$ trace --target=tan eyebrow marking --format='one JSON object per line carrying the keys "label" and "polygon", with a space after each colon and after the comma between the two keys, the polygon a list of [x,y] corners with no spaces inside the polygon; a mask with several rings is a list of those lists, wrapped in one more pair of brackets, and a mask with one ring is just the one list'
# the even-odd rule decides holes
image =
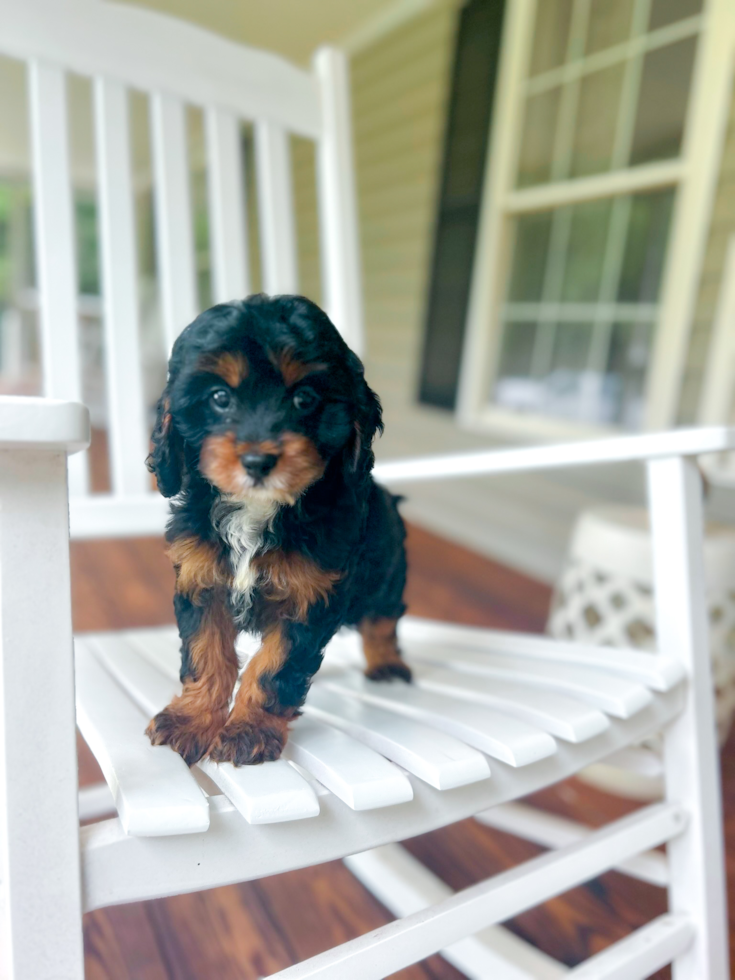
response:
{"label": "tan eyebrow marking", "polygon": [[199,359],[198,366],[200,370],[215,373],[224,379],[230,387],[237,388],[248,375],[249,365],[244,355],[240,353],[224,352],[219,354],[206,354]]}
{"label": "tan eyebrow marking", "polygon": [[268,355],[271,362],[280,372],[287,387],[290,387],[310,374],[327,369],[327,365],[319,362],[306,363],[295,358],[293,352],[290,348],[286,348],[277,355],[270,351]]}

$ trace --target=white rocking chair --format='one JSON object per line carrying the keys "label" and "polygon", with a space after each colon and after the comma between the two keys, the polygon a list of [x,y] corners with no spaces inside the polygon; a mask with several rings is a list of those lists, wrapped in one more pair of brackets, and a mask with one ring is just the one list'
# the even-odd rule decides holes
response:
{"label": "white rocking chair", "polygon": [[[216,298],[247,293],[238,119],[255,120],[265,287],[271,293],[296,289],[286,133],[296,131],[317,140],[326,306],[353,345],[360,347],[359,288],[345,65],[337,51],[321,51],[312,74],[151,13],[87,0],[0,0],[0,51],[29,61],[40,301],[46,399],[0,398],[0,799],[1,975],[18,980],[82,980],[81,915],[86,910],[252,879],[341,857],[401,917],[390,925],[277,974],[282,978],[382,978],[439,950],[470,977],[506,980],[561,977],[637,980],[672,962],[675,980],[724,980],[728,975],[720,801],[703,582],[700,482],[693,456],[735,448],[735,432],[717,428],[612,439],[595,443],[431,458],[381,465],[377,476],[388,483],[640,459],[648,467],[660,652],[653,655],[406,619],[400,640],[417,676],[414,686],[369,683],[362,677],[353,636],[336,637],[281,761],[247,769],[203,762],[189,770],[174,751],[151,747],[143,733],[146,720],[177,691],[178,643],[173,628],[77,636],[75,682],[71,627],[68,550],[70,513],[72,534],[85,537],[160,532],[166,511],[142,467],[146,441],[141,391],[126,89],[140,87],[151,94],[159,260],[168,341],[195,312],[193,258],[185,163],[184,102],[205,107]],[[113,494],[88,496],[84,455],[90,424],[81,404],[64,76],[71,69],[94,77]],[[669,887],[670,912],[570,972],[497,924],[613,867]],[[595,832],[551,819],[512,802],[602,759],[646,765],[629,747],[663,729],[666,800]],[[455,895],[394,843],[472,815],[558,849]],[[79,829],[75,739],[75,696],[77,722],[104,771],[117,817]]]}

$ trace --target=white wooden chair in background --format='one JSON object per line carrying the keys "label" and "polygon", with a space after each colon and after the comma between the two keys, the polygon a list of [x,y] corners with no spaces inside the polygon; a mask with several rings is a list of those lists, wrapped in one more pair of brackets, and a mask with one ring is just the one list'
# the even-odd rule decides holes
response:
{"label": "white wooden chair in background", "polygon": [[[142,732],[147,720],[177,689],[177,638],[172,628],[77,636],[75,679],[70,610],[67,503],[76,536],[160,533],[165,511],[143,468],[146,440],[138,355],[135,256],[126,97],[129,87],[151,95],[159,270],[168,343],[196,310],[184,132],[184,103],[205,108],[216,298],[247,293],[238,122],[254,121],[265,288],[273,293],[297,288],[287,135],[294,131],[317,140],[326,306],[353,346],[360,347],[358,266],[345,65],[337,51],[321,51],[310,73],[154,14],[88,0],[0,0],[0,52],[29,62],[37,251],[46,399],[0,398],[0,869],[3,975],[19,980],[82,980],[81,916],[84,910],[242,881],[340,857],[400,918],[382,929],[279,973],[285,978],[380,978],[439,950],[471,978],[641,978],[672,961],[676,980],[726,980],[728,968],[720,805],[702,573],[700,480],[693,457],[735,448],[735,433],[719,427],[597,442],[386,463],[377,475],[396,487],[414,480],[637,460],[648,467],[660,653],[601,649],[412,619],[404,622],[401,641],[417,677],[414,686],[378,685],[362,678],[354,636],[338,635],[281,760],[251,769],[202,763],[191,770],[169,748],[151,748]],[[88,440],[88,418],[81,404],[64,77],[71,70],[94,77],[113,492],[89,496],[83,450]],[[670,912],[581,966],[570,971],[502,929],[499,923],[612,867],[669,888]],[[629,747],[663,728],[666,799],[596,832],[548,818],[514,801],[604,758],[643,767],[651,761]],[[554,848],[549,854],[454,895],[395,842],[472,815]],[[74,730],[75,718],[103,769],[118,816],[80,829]]]}

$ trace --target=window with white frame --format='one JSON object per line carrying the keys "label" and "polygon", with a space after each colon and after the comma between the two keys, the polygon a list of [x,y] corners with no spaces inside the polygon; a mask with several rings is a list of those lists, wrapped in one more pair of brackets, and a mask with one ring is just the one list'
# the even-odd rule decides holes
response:
{"label": "window with white frame", "polygon": [[527,69],[520,85],[521,120],[505,217],[506,275],[497,306],[493,369],[486,397],[495,409],[632,429],[642,425],[647,375],[659,312],[659,297],[675,198],[681,173],[679,164],[702,18],[702,0],[537,0]]}

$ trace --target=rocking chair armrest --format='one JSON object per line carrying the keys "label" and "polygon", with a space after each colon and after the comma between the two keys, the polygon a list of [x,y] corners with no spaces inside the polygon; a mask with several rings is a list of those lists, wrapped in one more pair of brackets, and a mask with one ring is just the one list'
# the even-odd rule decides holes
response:
{"label": "rocking chair armrest", "polygon": [[414,481],[497,474],[629,461],[644,461],[659,458],[682,456],[696,456],[735,450],[735,429],[722,426],[710,426],[558,444],[497,450],[489,450],[384,461],[375,466],[374,475],[380,482],[401,484]]}
{"label": "rocking chair armrest", "polygon": [[63,451],[70,455],[85,449],[90,443],[90,423],[88,410],[82,403],[34,397],[0,396],[0,450],[40,450]]}

